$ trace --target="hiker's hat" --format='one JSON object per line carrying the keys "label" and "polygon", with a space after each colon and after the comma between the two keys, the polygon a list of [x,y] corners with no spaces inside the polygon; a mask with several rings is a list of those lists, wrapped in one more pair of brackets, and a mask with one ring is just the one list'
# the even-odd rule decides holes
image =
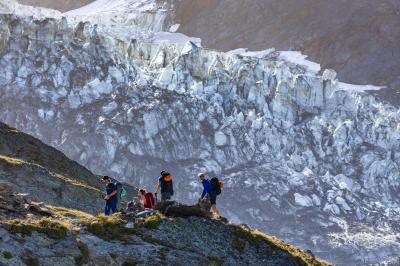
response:
{"label": "hiker's hat", "polygon": [[111,178],[108,176],[103,176],[102,180],[103,178],[103,180],[107,180]]}
{"label": "hiker's hat", "polygon": [[198,173],[198,177],[201,177],[206,175],[203,173]]}

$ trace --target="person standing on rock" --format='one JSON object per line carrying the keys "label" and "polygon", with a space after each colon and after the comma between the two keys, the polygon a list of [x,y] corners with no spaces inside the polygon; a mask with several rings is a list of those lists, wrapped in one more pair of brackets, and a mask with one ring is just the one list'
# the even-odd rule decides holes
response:
{"label": "person standing on rock", "polygon": [[118,196],[117,195],[118,191],[116,185],[112,182],[110,177],[105,175],[102,179],[103,182],[106,186],[106,194],[104,198],[105,202],[104,213],[107,216],[117,211]]}
{"label": "person standing on rock", "polygon": [[158,182],[155,194],[156,194],[156,199],[158,193],[161,192],[161,201],[166,201],[171,199],[171,198],[174,194],[173,186],[172,175],[169,173],[165,171],[163,171],[159,174],[161,175],[159,179],[158,178]]}
{"label": "person standing on rock", "polygon": [[203,190],[201,196],[198,201],[200,203],[206,199],[209,199],[209,194],[211,191],[211,185],[209,179],[207,179],[203,173],[199,173],[198,176],[203,186]]}
{"label": "person standing on rock", "polygon": [[224,183],[219,181],[218,178],[214,177],[210,180],[206,179],[206,177],[203,173],[199,173],[198,176],[200,180],[203,185],[203,191],[199,200],[199,203],[205,200],[204,199],[204,198],[207,194],[207,197],[210,201],[211,207],[211,211],[213,214],[215,218],[220,218],[221,216],[218,209],[217,208],[217,196],[222,193],[221,192],[221,187],[222,189]]}
{"label": "person standing on rock", "polygon": [[[205,177],[205,174],[199,172],[198,176],[200,180],[203,185],[203,191],[200,198],[199,199],[199,203],[203,202],[206,198],[210,201],[211,207],[211,211],[214,215],[215,218],[220,218],[220,214],[218,208],[217,210],[216,203],[217,197],[221,192],[221,187],[220,183],[216,177],[212,178],[211,181]],[[212,185],[214,184],[212,183],[218,183],[216,184]]]}

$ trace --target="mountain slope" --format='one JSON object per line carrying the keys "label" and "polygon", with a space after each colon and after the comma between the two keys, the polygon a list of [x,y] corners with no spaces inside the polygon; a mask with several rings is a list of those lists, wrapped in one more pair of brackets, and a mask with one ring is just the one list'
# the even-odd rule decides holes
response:
{"label": "mountain slope", "polygon": [[[311,255],[270,236],[251,230],[247,227],[234,225],[221,221],[211,220],[208,215],[199,216],[199,211],[207,213],[198,206],[174,205],[175,214],[167,217],[158,212],[143,209],[138,199],[135,199],[135,209],[111,217],[93,216],[83,210],[94,212],[100,203],[95,200],[98,195],[98,181],[92,173],[53,148],[28,135],[0,123],[0,261],[1,265],[147,265],[215,265],[238,265],[262,263],[268,265],[306,265],[327,266],[328,263],[316,259]],[[34,203],[29,200],[43,201],[47,204]]]}
{"label": "mountain slope", "polygon": [[15,129],[11,128],[0,122],[0,171],[1,181],[7,181],[13,183],[18,192],[23,193],[28,193],[33,200],[70,207],[81,209],[92,213],[96,213],[101,209],[102,203],[100,191],[101,187],[100,180],[88,170],[77,163],[67,158],[64,154],[34,138]]}

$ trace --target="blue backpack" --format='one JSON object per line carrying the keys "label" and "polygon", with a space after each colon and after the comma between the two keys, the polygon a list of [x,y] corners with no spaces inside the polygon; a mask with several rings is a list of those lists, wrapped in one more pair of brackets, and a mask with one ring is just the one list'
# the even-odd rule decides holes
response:
{"label": "blue backpack", "polygon": [[116,182],[115,185],[117,189],[117,193],[118,197],[119,200],[126,196],[126,193],[127,195],[125,188],[124,190],[123,186],[121,182]]}

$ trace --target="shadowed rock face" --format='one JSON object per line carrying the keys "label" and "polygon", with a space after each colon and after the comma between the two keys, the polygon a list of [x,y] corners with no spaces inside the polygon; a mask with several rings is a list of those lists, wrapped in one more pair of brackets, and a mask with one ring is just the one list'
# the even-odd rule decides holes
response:
{"label": "shadowed rock face", "polygon": [[55,9],[64,12],[81,7],[90,3],[94,1],[92,0],[65,0],[61,1],[55,0],[18,0],[19,3],[27,5],[37,6]]}
{"label": "shadowed rock face", "polygon": [[52,204],[58,204],[64,206],[78,208],[92,213],[96,213],[101,209],[102,203],[100,190],[102,186],[98,178],[88,170],[82,166],[66,157],[64,154],[34,138],[15,129],[11,128],[0,122],[0,181],[6,181],[11,182],[15,185],[15,189],[21,193],[29,193],[30,198],[36,201],[41,201]]}
{"label": "shadowed rock face", "polygon": [[385,85],[400,88],[400,70],[398,66],[400,62],[400,29],[400,2],[395,0],[371,1],[358,0],[352,1],[336,0],[332,1],[302,0],[246,0],[242,1],[216,0],[199,1],[171,0],[174,5],[173,22],[181,24],[180,31],[191,36],[197,36],[202,38],[204,46],[222,50],[229,50],[247,46],[250,50],[260,50],[273,47],[279,50],[299,50],[308,55],[313,60],[321,63],[323,67],[332,68],[337,71],[341,80],[352,83]]}

